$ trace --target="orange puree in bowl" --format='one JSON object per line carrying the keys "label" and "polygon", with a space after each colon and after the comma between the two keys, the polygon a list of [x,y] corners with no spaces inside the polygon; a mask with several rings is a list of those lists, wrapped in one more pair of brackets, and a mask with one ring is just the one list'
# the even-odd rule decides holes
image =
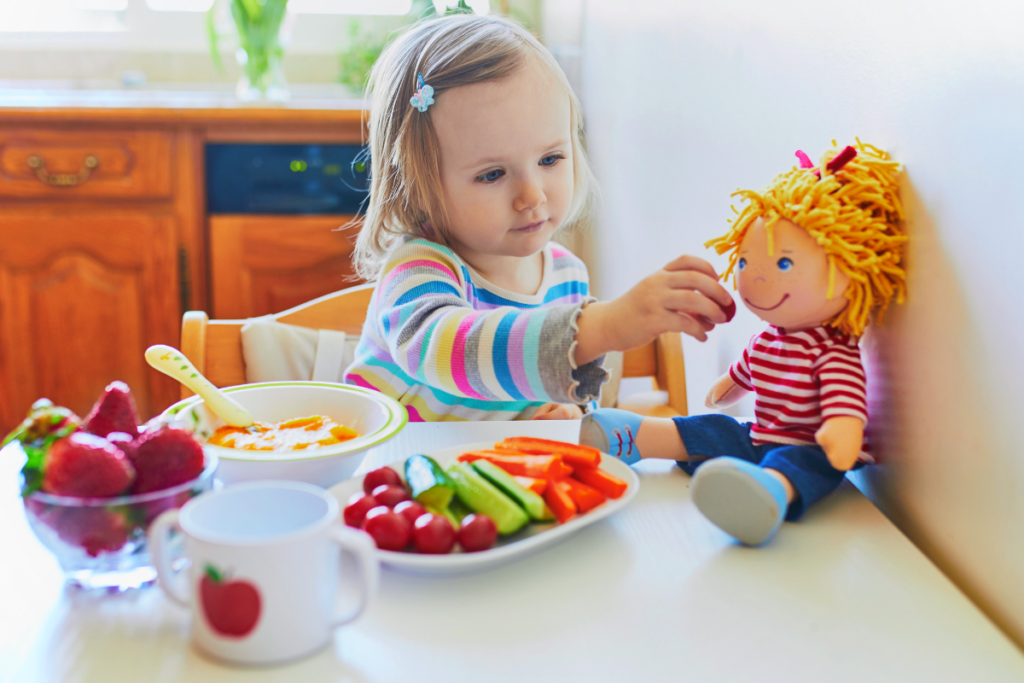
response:
{"label": "orange puree in bowl", "polygon": [[264,423],[256,422],[250,429],[225,426],[219,427],[208,440],[209,444],[230,448],[249,450],[264,450],[285,451],[311,449],[337,444],[360,436],[357,432],[326,417],[315,415],[307,417],[291,419],[275,423]]}

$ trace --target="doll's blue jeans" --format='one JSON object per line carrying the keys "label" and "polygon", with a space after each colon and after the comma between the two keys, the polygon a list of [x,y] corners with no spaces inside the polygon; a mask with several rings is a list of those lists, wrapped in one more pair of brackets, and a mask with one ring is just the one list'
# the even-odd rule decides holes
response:
{"label": "doll's blue jeans", "polygon": [[[786,519],[790,521],[798,519],[808,507],[835,490],[844,479],[845,472],[835,469],[820,446],[800,446],[780,444],[753,445],[749,434],[752,424],[741,423],[729,416],[710,414],[697,416],[672,418],[691,460],[677,462],[678,466],[692,476],[702,463],[712,458],[728,455],[781,472],[792,484],[797,494],[787,511]],[[853,469],[863,465],[859,463]]]}

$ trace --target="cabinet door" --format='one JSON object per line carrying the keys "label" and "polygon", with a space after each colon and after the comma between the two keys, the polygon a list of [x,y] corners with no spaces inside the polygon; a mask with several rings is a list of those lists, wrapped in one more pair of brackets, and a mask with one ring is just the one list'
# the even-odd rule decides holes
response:
{"label": "cabinet door", "polygon": [[210,267],[213,317],[223,319],[245,318],[280,312],[313,299],[361,283],[354,279],[351,260],[357,228],[347,227],[353,216],[294,216],[218,215],[210,218]]}
{"label": "cabinet door", "polygon": [[144,420],[174,401],[178,393],[175,381],[147,367],[144,357],[146,346],[158,343],[177,344],[180,314],[174,218],[124,211],[104,212],[64,209],[0,211],[0,432],[4,433],[22,419],[33,401],[44,396],[84,416],[108,382],[119,378],[130,385]]}

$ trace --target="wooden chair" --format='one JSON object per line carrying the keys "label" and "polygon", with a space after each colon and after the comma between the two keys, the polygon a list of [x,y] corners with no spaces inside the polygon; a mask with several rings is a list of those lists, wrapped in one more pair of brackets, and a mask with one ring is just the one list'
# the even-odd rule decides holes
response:
{"label": "wooden chair", "polygon": [[[180,348],[200,372],[218,387],[244,384],[246,380],[241,341],[241,329],[249,320],[210,320],[204,311],[189,311],[184,314]],[[637,412],[658,416],[687,415],[685,372],[680,334],[666,333],[650,344],[623,354],[622,377],[653,377],[656,387],[668,393],[668,405],[638,407]],[[360,335],[373,290],[373,284],[366,284],[329,294],[272,316],[278,322],[317,329],[337,330],[354,335]],[[182,398],[191,396],[192,392],[182,385]]]}

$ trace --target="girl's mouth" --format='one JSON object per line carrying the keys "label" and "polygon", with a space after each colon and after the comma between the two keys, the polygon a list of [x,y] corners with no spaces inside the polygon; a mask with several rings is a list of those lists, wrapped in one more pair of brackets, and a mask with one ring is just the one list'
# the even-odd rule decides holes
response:
{"label": "girl's mouth", "polygon": [[539,221],[514,229],[515,232],[524,233],[532,233],[537,231],[541,229],[547,221],[547,218]]}
{"label": "girl's mouth", "polygon": [[749,299],[744,298],[745,303],[754,308],[759,310],[766,311],[770,311],[776,309],[784,303],[790,296],[787,292],[778,303],[771,307],[766,308],[758,306],[749,301]]}

